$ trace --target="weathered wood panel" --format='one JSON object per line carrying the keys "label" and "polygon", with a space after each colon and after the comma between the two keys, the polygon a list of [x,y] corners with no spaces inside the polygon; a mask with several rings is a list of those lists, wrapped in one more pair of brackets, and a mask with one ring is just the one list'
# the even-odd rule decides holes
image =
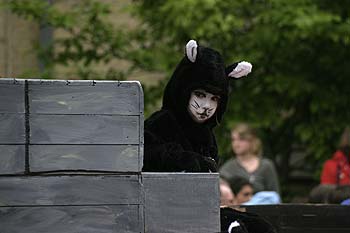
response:
{"label": "weathered wood panel", "polygon": [[135,205],[115,205],[113,206],[61,206],[39,207],[0,207],[0,228],[1,233],[75,233],[137,233],[142,232],[143,225],[142,220],[139,218],[140,214],[139,206]]}
{"label": "weathered wood panel", "polygon": [[132,115],[140,115],[140,102],[139,104],[140,86],[136,83],[132,83],[116,85],[118,82],[106,84],[102,82],[97,82],[95,86],[73,85],[30,85],[29,88],[30,112],[34,113],[57,114],[109,114]]}
{"label": "weathered wood panel", "polygon": [[141,187],[138,175],[126,176],[114,176],[110,175],[88,176],[57,176],[37,177],[0,177],[0,206],[26,206],[49,205],[97,205],[120,204],[141,204]]}
{"label": "weathered wood panel", "polygon": [[40,115],[32,114],[30,117],[31,144],[139,144],[140,142],[139,116],[124,116],[114,115],[110,116],[106,115]]}
{"label": "weathered wood panel", "polygon": [[24,113],[25,109],[24,98],[24,87],[23,85],[13,84],[4,84],[0,79],[0,113]]}
{"label": "weathered wood panel", "polygon": [[[142,165],[143,141],[143,94],[139,82],[39,80],[22,80],[8,79],[0,81],[0,151],[0,182],[0,232],[30,232],[101,233],[108,232],[144,232],[144,195],[141,177],[134,172],[140,172]],[[107,175],[106,171],[115,172],[132,172],[131,175]],[[30,176],[6,176],[24,173],[24,168],[29,172],[36,172]],[[25,126],[25,113],[27,117],[27,130]]]}
{"label": "weathered wood panel", "polygon": [[24,145],[0,145],[0,175],[9,174],[23,174],[25,170],[25,155],[24,151],[25,151]]}
{"label": "weathered wood panel", "polygon": [[39,172],[57,170],[88,170],[103,171],[126,172],[139,172],[142,168],[139,162],[141,159],[139,153],[138,145],[86,145],[82,146],[78,145],[30,145],[30,170],[33,172]]}
{"label": "weathered wood panel", "polygon": [[18,114],[0,113],[0,144],[24,144],[25,142],[25,118],[24,114]]}
{"label": "weathered wood panel", "polygon": [[164,233],[168,232],[177,233],[185,233],[220,232],[219,205],[219,186],[217,173],[207,174],[174,173],[170,174],[164,173],[143,173],[143,178],[145,201],[145,232],[156,233]]}

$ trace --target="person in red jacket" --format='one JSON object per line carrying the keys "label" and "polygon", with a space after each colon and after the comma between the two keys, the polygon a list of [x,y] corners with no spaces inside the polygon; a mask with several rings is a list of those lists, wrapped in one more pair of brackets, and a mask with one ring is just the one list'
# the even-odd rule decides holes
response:
{"label": "person in red jacket", "polygon": [[342,135],[340,143],[339,148],[334,154],[332,158],[328,160],[324,163],[322,172],[321,177],[321,184],[325,184],[346,185],[350,185],[350,128],[346,127]]}

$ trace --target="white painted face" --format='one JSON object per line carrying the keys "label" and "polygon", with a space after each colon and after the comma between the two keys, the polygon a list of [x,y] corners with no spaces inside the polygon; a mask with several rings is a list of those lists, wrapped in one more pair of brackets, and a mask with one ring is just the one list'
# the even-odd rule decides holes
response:
{"label": "white painted face", "polygon": [[220,98],[220,96],[216,95],[214,95],[201,89],[197,89],[193,91],[192,92],[190,98],[188,107],[188,111],[191,117],[195,122],[199,123],[203,123],[214,115],[218,105]]}

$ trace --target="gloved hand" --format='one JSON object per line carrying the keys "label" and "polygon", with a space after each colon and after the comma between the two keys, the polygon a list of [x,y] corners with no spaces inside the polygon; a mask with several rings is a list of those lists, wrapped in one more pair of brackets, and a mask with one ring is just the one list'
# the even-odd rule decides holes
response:
{"label": "gloved hand", "polygon": [[180,171],[191,172],[217,172],[217,165],[214,159],[210,157],[206,157],[196,153],[192,152],[184,152],[179,155],[177,155],[178,159],[177,160],[176,159],[178,167],[182,170]]}
{"label": "gloved hand", "polygon": [[216,172],[218,171],[218,167],[216,161],[211,157],[201,156],[202,160],[200,161],[201,171],[204,172]]}
{"label": "gloved hand", "polygon": [[174,154],[172,155],[173,159],[175,156],[175,164],[179,171],[188,172],[201,172],[201,165],[199,155],[193,152],[185,151],[182,152],[178,154]]}

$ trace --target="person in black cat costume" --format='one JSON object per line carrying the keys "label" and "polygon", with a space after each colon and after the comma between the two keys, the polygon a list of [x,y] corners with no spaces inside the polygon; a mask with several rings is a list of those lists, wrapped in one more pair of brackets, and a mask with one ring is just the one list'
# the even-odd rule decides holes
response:
{"label": "person in black cat costume", "polygon": [[177,66],[171,78],[167,84],[164,91],[162,109],[153,113],[145,122],[144,131],[145,139],[143,172],[217,172],[218,151],[215,137],[213,133],[213,128],[220,123],[226,108],[228,99],[229,83],[229,77],[238,78],[245,76],[250,72],[252,67],[250,63],[246,62],[236,63],[225,68],[224,62],[220,54],[216,51],[210,48],[199,46],[196,41],[191,40],[187,43],[184,57]]}

